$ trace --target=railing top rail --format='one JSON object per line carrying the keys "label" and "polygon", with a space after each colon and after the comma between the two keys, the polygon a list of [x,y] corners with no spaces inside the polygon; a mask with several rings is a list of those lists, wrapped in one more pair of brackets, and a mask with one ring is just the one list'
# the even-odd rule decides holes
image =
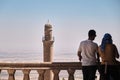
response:
{"label": "railing top rail", "polygon": [[81,63],[79,62],[45,62],[43,63],[0,63],[0,69],[14,69],[12,68],[17,69],[33,69],[31,70],[38,69],[64,69],[62,70],[70,68],[77,69],[81,69]]}

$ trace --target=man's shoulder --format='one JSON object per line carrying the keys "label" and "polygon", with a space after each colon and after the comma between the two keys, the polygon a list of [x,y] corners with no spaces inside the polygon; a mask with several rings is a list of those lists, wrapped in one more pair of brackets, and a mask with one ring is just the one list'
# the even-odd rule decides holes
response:
{"label": "man's shoulder", "polygon": [[81,44],[91,44],[92,43],[94,45],[98,46],[98,44],[97,43],[90,40],[85,40],[81,41]]}
{"label": "man's shoulder", "polygon": [[89,40],[82,40],[84,41],[80,41],[83,42],[87,42]]}
{"label": "man's shoulder", "polygon": [[98,47],[98,44],[95,42],[92,43]]}
{"label": "man's shoulder", "polygon": [[99,45],[95,42],[92,42],[96,45]]}
{"label": "man's shoulder", "polygon": [[81,44],[88,42],[86,41],[88,40],[85,40],[81,41]]}

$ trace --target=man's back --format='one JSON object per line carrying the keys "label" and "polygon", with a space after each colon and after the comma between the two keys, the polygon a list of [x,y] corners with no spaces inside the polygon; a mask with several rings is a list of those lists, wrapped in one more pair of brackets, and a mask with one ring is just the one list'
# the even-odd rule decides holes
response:
{"label": "man's back", "polygon": [[84,40],[86,41],[82,41],[79,48],[79,51],[81,51],[82,61],[82,65],[85,66],[92,65],[96,65],[96,61],[97,63],[96,58],[96,54],[98,46],[98,45],[90,40]]}

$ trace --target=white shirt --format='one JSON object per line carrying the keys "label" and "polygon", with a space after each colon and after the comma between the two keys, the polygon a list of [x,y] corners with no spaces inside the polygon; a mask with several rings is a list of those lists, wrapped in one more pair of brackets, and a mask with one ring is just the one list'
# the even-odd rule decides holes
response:
{"label": "white shirt", "polygon": [[93,65],[97,65],[97,60],[96,56],[98,47],[98,45],[90,40],[84,40],[86,41],[82,41],[80,44],[78,51],[82,52],[81,53],[82,59],[82,66],[88,66]]}

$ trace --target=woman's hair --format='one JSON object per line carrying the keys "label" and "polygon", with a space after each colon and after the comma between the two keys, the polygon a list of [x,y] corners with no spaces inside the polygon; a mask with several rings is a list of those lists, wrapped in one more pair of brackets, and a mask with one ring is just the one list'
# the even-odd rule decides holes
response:
{"label": "woman's hair", "polygon": [[106,33],[103,38],[102,41],[101,46],[100,46],[102,51],[106,50],[105,49],[106,44],[113,44],[112,36],[108,33]]}

